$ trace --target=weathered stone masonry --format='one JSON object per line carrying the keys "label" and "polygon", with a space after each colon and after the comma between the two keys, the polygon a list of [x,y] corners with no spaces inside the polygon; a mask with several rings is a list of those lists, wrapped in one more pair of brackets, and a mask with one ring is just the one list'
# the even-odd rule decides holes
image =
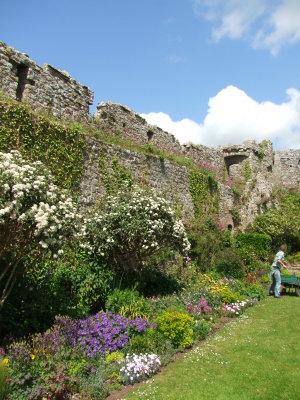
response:
{"label": "weathered stone masonry", "polygon": [[[187,144],[182,146],[174,136],[155,126],[150,125],[139,114],[125,106],[106,101],[99,104],[93,118],[89,112],[89,107],[93,102],[93,91],[71,78],[67,72],[61,71],[49,65],[39,66],[27,56],[0,42],[0,88],[4,95],[31,104],[34,109],[41,109],[60,119],[77,120],[103,129],[111,135],[116,135],[142,145],[151,144],[172,154],[188,157],[198,166],[213,169],[219,182],[220,196],[220,219],[225,226],[244,230],[256,215],[264,211],[273,204],[268,202],[274,187],[292,188],[300,190],[300,150],[289,150],[273,152],[272,142],[264,141],[259,144],[253,141],[247,141],[239,145],[211,148],[201,145]],[[143,181],[161,193],[165,193],[169,200],[176,200],[182,204],[184,218],[193,215],[193,204],[189,189],[190,179],[189,169],[167,159],[163,160],[103,143],[94,138],[86,137],[87,148],[85,164],[85,173],[81,185],[82,193],[79,200],[82,206],[91,206],[103,192],[99,167],[99,157],[106,157],[109,171],[112,171],[111,164],[114,158],[131,173],[135,182]],[[233,220],[238,211],[239,221]]]}
{"label": "weathered stone masonry", "polygon": [[77,82],[70,77],[68,73],[59,70],[47,64],[42,67],[34,62],[25,54],[21,53],[1,42],[0,43],[0,88],[5,96],[11,97],[20,101],[26,101],[36,109],[40,109],[50,113],[59,119],[64,119],[75,120],[83,122],[88,122],[92,120],[89,110],[89,105],[93,104],[93,92],[87,87]]}

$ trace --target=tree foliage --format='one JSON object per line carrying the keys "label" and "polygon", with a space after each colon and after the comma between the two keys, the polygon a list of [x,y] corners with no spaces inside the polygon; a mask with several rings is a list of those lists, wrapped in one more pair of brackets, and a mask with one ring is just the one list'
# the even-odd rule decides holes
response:
{"label": "tree foliage", "polygon": [[300,243],[300,194],[292,191],[280,190],[277,194],[277,200],[279,204],[279,207],[270,209],[265,213],[256,217],[251,228],[251,231],[268,234],[272,239],[272,243],[273,247],[277,247],[285,241],[292,249],[299,249]]}

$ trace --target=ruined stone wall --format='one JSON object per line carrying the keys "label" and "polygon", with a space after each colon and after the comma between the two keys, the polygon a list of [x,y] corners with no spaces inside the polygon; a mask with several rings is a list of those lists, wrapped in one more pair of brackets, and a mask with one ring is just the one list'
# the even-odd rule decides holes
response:
{"label": "ruined stone wall", "polygon": [[132,110],[125,106],[110,102],[103,102],[97,105],[97,109],[94,115],[94,121],[96,125],[106,130],[111,131],[112,134],[119,135],[136,143],[144,145],[148,144],[152,144],[165,151],[174,153],[175,154],[181,154],[181,147],[179,141],[171,134],[162,130],[162,129],[156,126],[149,125],[144,118]]}
{"label": "ruined stone wall", "polygon": [[[244,230],[254,219],[256,215],[263,212],[272,205],[271,194],[274,187],[296,188],[300,191],[300,150],[277,151],[274,155],[271,141],[264,141],[259,144],[253,141],[246,141],[240,145],[212,148],[200,145],[187,144],[182,146],[174,136],[155,126],[150,125],[137,113],[125,106],[109,102],[99,103],[93,119],[89,113],[89,106],[93,101],[93,94],[91,90],[75,81],[68,74],[49,65],[39,66],[27,56],[0,42],[0,89],[4,95],[30,104],[36,109],[42,109],[60,119],[78,120],[102,128],[110,134],[117,135],[143,145],[152,144],[167,152],[190,158],[196,166],[214,171],[219,182],[220,196],[220,212],[221,222],[227,227]],[[122,165],[129,170],[136,182],[141,181],[145,182],[162,194],[166,193],[168,199],[173,201],[177,198],[183,207],[183,215],[187,217],[193,215],[193,205],[189,188],[190,173],[189,169],[166,159],[162,160],[156,157],[151,157],[114,146],[101,143],[95,139],[86,138],[87,144],[85,175],[81,185],[82,193],[80,199],[81,205],[91,206],[103,190],[98,158],[103,156],[107,158],[109,170],[113,159],[117,158]]]}
{"label": "ruined stone wall", "polygon": [[59,119],[66,119],[84,122],[89,122],[92,118],[89,112],[89,107],[93,102],[93,92],[87,87],[79,83],[70,77],[68,73],[59,70],[49,65],[40,66],[34,62],[26,54],[21,53],[1,42],[0,43],[0,89],[4,95],[11,97],[20,101],[26,101],[36,109],[40,109],[50,113]]}
{"label": "ruined stone wall", "polygon": [[182,151],[185,156],[193,160],[194,164],[199,167],[203,167],[214,172],[218,180],[222,180],[224,175],[224,162],[223,151],[221,147],[215,148],[209,148],[203,145],[195,145],[191,143],[182,145]]}
{"label": "ruined stone wall", "polygon": [[274,178],[275,184],[279,187],[288,188],[296,188],[300,191],[300,149],[298,150],[294,150],[276,151],[274,158]]}
{"label": "ruined stone wall", "polygon": [[168,160],[161,161],[158,157],[149,156],[117,147],[113,145],[103,143],[94,138],[86,137],[85,171],[83,179],[81,183],[81,190],[82,194],[79,199],[81,207],[91,207],[99,197],[103,196],[105,192],[103,181],[103,172],[101,167],[104,161],[107,164],[108,172],[113,175],[113,169],[112,164],[113,160],[117,160],[119,166],[125,168],[131,175],[135,183],[143,183],[155,189],[158,194],[165,195],[168,200],[182,205],[182,211],[185,218],[191,217],[194,211],[193,202],[189,191],[190,173],[189,169],[184,166],[179,165]]}

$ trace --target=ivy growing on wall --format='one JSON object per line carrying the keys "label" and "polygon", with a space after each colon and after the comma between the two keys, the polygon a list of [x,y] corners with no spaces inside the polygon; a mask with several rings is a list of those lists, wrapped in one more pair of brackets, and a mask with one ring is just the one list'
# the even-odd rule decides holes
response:
{"label": "ivy growing on wall", "polygon": [[7,152],[13,149],[19,150],[23,156],[33,161],[39,160],[45,164],[55,177],[58,185],[67,189],[71,190],[74,194],[78,194],[80,182],[84,171],[84,157],[85,143],[83,135],[80,132],[78,126],[65,126],[52,120],[45,115],[33,112],[31,108],[25,104],[10,100],[0,97],[0,151]]}
{"label": "ivy growing on wall", "polygon": [[209,173],[205,170],[199,170],[193,169],[190,173],[190,191],[193,202],[194,208],[194,213],[196,218],[204,214],[214,213],[218,213],[219,205],[219,194],[218,183],[215,179],[213,175]]}
{"label": "ivy growing on wall", "polygon": [[246,181],[248,181],[251,177],[251,169],[249,160],[247,160],[244,165],[244,169],[243,174]]}
{"label": "ivy growing on wall", "polygon": [[105,190],[107,195],[116,194],[125,184],[130,188],[133,184],[133,179],[131,174],[129,170],[127,170],[124,166],[120,164],[117,157],[113,157],[110,164],[110,169],[109,164],[107,157],[99,156],[98,162],[99,170]]}

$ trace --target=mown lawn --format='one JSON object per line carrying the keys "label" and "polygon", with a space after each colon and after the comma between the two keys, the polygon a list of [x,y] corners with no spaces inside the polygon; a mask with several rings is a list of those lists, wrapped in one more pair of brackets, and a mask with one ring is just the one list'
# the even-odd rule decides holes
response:
{"label": "mown lawn", "polygon": [[277,400],[281,399],[292,400],[300,399],[300,298],[286,296],[279,299],[269,298],[252,308],[247,310],[245,314],[229,323],[214,335],[188,353],[182,358],[171,364],[147,383],[140,386],[124,398],[126,399],[143,399],[164,400],[168,399],[181,400],[226,400],[230,399],[245,400],[259,399],[264,400]]}

